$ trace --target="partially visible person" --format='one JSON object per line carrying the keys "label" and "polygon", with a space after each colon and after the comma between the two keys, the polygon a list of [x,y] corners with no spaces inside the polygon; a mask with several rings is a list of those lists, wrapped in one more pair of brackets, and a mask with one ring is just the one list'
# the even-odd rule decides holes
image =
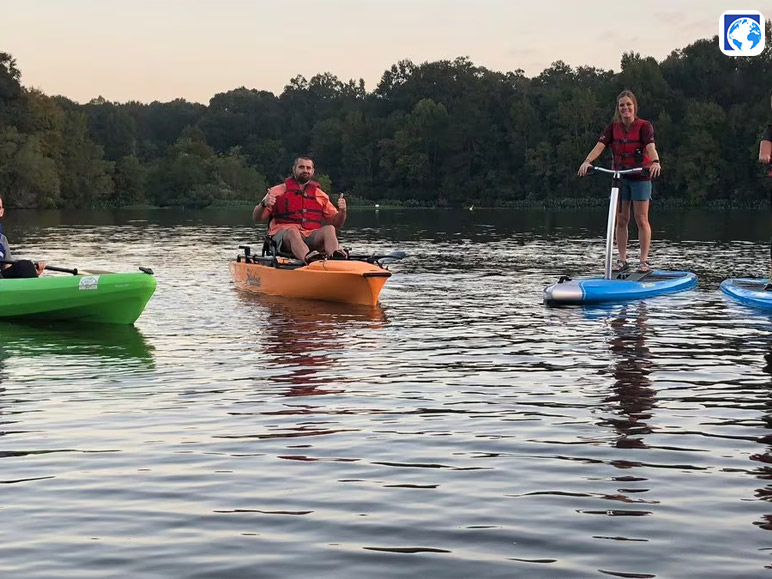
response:
{"label": "partially visible person", "polygon": [[651,241],[651,228],[648,216],[652,190],[651,179],[661,175],[661,164],[654,140],[654,131],[650,122],[637,117],[638,105],[635,95],[629,89],[620,93],[616,100],[616,108],[613,121],[605,128],[598,141],[578,170],[578,176],[585,176],[593,161],[599,157],[608,145],[613,153],[613,168],[622,169],[645,167],[649,169],[648,175],[631,175],[624,178],[621,183],[616,225],[616,239],[619,257],[614,266],[614,271],[621,272],[629,269],[627,258],[628,230],[631,207],[637,225],[640,248],[640,263],[638,271],[643,272],[651,271],[649,256]]}
{"label": "partially visible person", "polygon": [[314,173],[314,162],[310,157],[302,156],[295,159],[292,169],[292,175],[283,183],[270,188],[265,196],[252,212],[255,221],[269,220],[268,234],[280,251],[292,253],[296,258],[306,263],[329,256],[341,258],[347,258],[346,252],[340,247],[335,230],[342,228],[347,216],[346,201],[342,193],[339,197],[337,209],[317,182],[310,180]]}
{"label": "partially visible person", "polygon": [[[769,165],[772,159],[772,124],[767,125],[767,126],[760,142],[759,151],[759,162],[766,165]],[[772,292],[772,240],[770,246],[770,281],[765,289]],[[770,189],[770,205],[772,208],[772,189]],[[770,105],[772,109],[772,93],[770,96]],[[769,176],[772,177],[772,170],[770,170]]]}
{"label": "partially visible person", "polygon": [[[12,255],[7,237],[2,233],[2,223],[0,223],[0,277],[5,278],[27,278],[40,276],[43,272],[45,268],[45,262],[40,262],[34,263],[29,260],[22,260],[14,261]],[[4,199],[0,195],[0,219],[5,215]]]}

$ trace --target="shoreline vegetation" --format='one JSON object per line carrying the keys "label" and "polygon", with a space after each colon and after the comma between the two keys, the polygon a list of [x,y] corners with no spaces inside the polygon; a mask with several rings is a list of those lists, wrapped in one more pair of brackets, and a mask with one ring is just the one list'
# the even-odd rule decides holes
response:
{"label": "shoreline vegetation", "polygon": [[[477,205],[469,206],[439,206],[430,204],[420,205],[415,202],[387,201],[348,203],[349,212],[421,210],[443,211],[450,210],[467,210],[471,213],[479,211],[514,210],[564,210],[608,208],[608,197],[597,198],[556,198],[547,202],[522,200],[494,206]],[[725,199],[717,199],[696,205],[690,204],[681,199],[659,199],[655,196],[656,205],[653,210],[701,209],[718,211],[735,210],[769,210],[770,204],[767,199],[749,200],[742,203]],[[250,215],[255,205],[255,201],[234,199],[225,201],[217,200],[206,206],[167,205],[163,206],[146,203],[140,203],[117,206],[104,205],[88,207],[90,209],[142,211],[142,210],[157,211],[194,210],[198,211],[217,210],[230,208],[243,210]],[[33,211],[47,209],[43,208],[25,207],[27,208],[16,208],[15,212],[28,210]],[[52,210],[61,208],[46,208]]]}
{"label": "shoreline vegetation", "polygon": [[[608,198],[556,198],[548,202],[523,200],[495,206],[476,205],[467,207],[461,206],[452,206],[420,205],[414,202],[405,203],[394,201],[358,203],[351,203],[347,198],[349,211],[388,211],[416,209],[441,211],[446,210],[492,211],[503,209],[516,210],[542,210],[581,209],[608,208]],[[656,199],[656,210],[697,208],[711,210],[768,210],[770,206],[768,199],[751,200],[741,203],[723,199],[718,199],[697,205],[692,205],[680,199],[660,199]],[[242,208],[250,215],[255,202],[247,200],[216,201],[205,207],[187,208],[201,210],[231,208]],[[185,206],[162,206],[146,204],[137,204],[120,207],[129,210],[177,210]],[[118,207],[104,207],[109,210]]]}
{"label": "shoreline vegetation", "polygon": [[658,207],[767,208],[772,183],[757,162],[758,143],[769,118],[769,88],[772,84],[772,23],[765,22],[766,48],[758,57],[730,58],[720,52],[717,38],[700,39],[660,61],[630,52],[621,55],[619,72],[586,66],[573,68],[560,61],[531,79],[519,69],[501,73],[476,66],[465,57],[417,64],[405,59],[391,66],[370,93],[361,79],[344,82],[329,73],[292,77],[281,94],[242,87],[214,95],[207,106],[178,99],[167,103],[111,102],[99,97],[84,104],[22,86],[22,73],[11,53],[0,52],[0,190],[8,207],[29,209],[151,207],[205,208],[258,203],[268,187],[284,179],[295,155],[312,154],[320,184],[333,198],[342,191],[353,207],[574,208],[606,205],[607,181],[576,178],[576,170],[613,114],[615,96],[625,88],[636,93],[641,104],[640,117],[652,121],[663,165],[663,176],[655,181],[654,199]]}

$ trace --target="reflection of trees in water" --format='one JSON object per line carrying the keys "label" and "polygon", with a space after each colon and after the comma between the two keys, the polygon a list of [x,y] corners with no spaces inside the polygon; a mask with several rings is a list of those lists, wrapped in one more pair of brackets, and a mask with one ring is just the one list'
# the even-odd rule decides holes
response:
{"label": "reflection of trees in water", "polygon": [[262,334],[263,348],[268,360],[268,367],[280,367],[283,373],[269,376],[269,381],[290,386],[286,396],[299,396],[333,394],[343,392],[343,383],[349,379],[343,376],[336,376],[334,372],[344,351],[351,348],[349,332],[353,326],[374,328],[382,326],[385,321],[385,314],[379,306],[375,308],[307,300],[294,300],[264,296],[243,296],[247,300],[259,303],[267,312]]}
{"label": "reflection of trees in water", "polygon": [[625,305],[619,313],[609,323],[613,335],[609,341],[610,350],[613,356],[614,369],[612,374],[615,379],[611,394],[603,400],[615,407],[614,415],[601,421],[601,424],[613,427],[619,434],[614,446],[625,448],[647,448],[642,437],[652,431],[646,421],[652,417],[651,410],[655,404],[655,391],[651,386],[650,374],[652,366],[650,351],[646,344],[647,322],[646,303],[642,301],[632,305]]}
{"label": "reflection of trees in water", "polygon": [[[753,472],[757,478],[766,481],[772,481],[772,440],[772,433],[759,438],[759,442],[766,445],[764,452],[760,453],[751,454],[749,459],[760,464]],[[765,404],[765,411],[762,417],[766,429],[772,429],[772,390],[768,390],[767,397]],[[772,503],[772,483],[767,482],[765,487],[756,490],[755,495],[758,499]],[[764,356],[764,363],[763,370],[772,377],[772,347],[770,347]],[[762,520],[755,522],[754,524],[765,530],[772,530],[772,514],[762,515]],[[767,386],[772,388],[772,382]]]}

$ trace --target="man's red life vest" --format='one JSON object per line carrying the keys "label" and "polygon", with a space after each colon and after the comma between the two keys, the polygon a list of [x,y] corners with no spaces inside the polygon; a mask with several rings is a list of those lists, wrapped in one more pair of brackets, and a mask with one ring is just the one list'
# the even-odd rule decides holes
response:
{"label": "man's red life vest", "polygon": [[646,147],[641,140],[641,129],[646,121],[639,119],[635,119],[626,132],[623,122],[614,122],[612,126],[612,139],[611,148],[613,155],[613,167],[616,169],[624,169],[647,166],[651,163],[646,151]]}
{"label": "man's red life vest", "polygon": [[317,198],[317,192],[321,189],[316,181],[308,181],[304,191],[294,178],[290,177],[285,180],[285,192],[277,197],[272,212],[272,218],[276,223],[283,224],[292,223],[300,225],[303,229],[310,230],[318,229],[322,226],[323,212],[323,206]]}

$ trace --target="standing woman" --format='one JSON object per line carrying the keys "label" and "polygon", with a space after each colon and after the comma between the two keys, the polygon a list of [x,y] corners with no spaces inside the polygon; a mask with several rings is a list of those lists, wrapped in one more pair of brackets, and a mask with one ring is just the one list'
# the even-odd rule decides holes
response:
{"label": "standing woman", "polygon": [[[772,159],[772,125],[767,125],[759,147],[759,162],[768,165]],[[770,248],[770,281],[765,289],[772,290],[772,242]],[[770,104],[772,108],[772,95],[770,95]],[[770,202],[772,205],[772,191],[770,194]],[[772,178],[772,171],[770,171],[770,175]]]}
{"label": "standing woman", "polygon": [[636,97],[631,91],[625,90],[620,93],[616,100],[617,105],[612,123],[605,128],[598,141],[578,170],[578,176],[585,176],[593,161],[599,157],[606,147],[610,145],[613,156],[613,169],[625,169],[639,167],[649,167],[648,176],[632,175],[622,180],[620,188],[620,201],[617,208],[616,239],[619,256],[613,271],[621,272],[629,269],[627,258],[628,231],[631,205],[637,226],[640,246],[640,263],[638,271],[647,272],[651,270],[649,262],[649,252],[651,241],[651,229],[648,217],[649,208],[652,192],[651,178],[657,177],[661,172],[660,159],[655,147],[653,127],[650,122],[637,118],[638,106]]}

